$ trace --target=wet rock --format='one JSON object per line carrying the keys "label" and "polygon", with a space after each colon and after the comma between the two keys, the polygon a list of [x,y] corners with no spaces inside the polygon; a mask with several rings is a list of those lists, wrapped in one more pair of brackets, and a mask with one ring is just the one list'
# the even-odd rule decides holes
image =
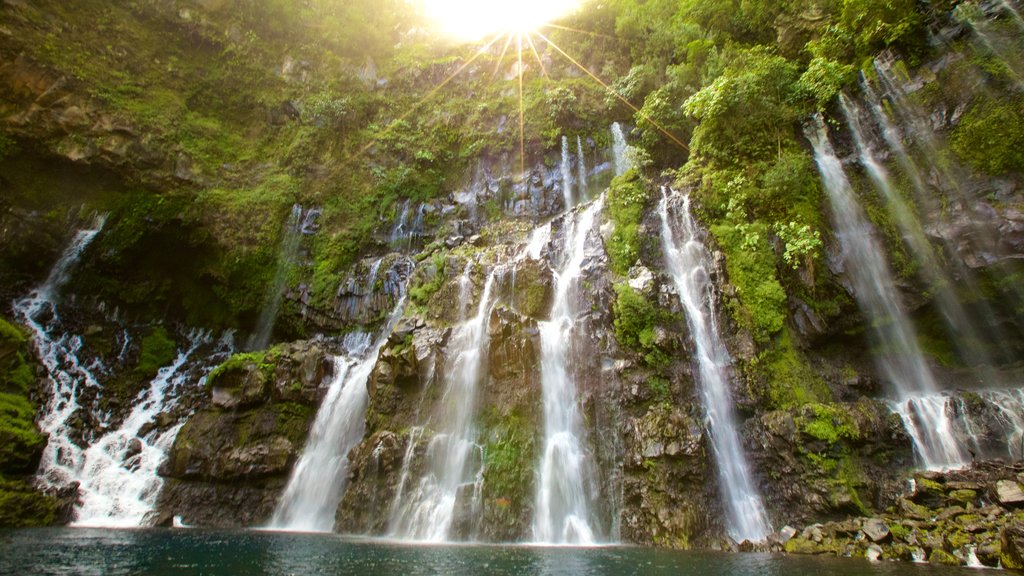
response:
{"label": "wet rock", "polygon": [[868,546],[865,552],[865,557],[868,561],[873,562],[878,562],[883,553],[882,547],[877,544],[872,544]]}

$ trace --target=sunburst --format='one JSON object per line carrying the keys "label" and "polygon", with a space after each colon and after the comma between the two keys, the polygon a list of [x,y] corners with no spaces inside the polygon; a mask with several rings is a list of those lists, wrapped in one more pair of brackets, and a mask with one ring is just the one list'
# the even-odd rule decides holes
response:
{"label": "sunburst", "polygon": [[[478,59],[488,53],[501,42],[502,48],[496,59],[491,81],[495,80],[511,46],[515,51],[516,78],[518,85],[519,160],[519,180],[526,181],[526,143],[525,76],[524,50],[535,59],[543,76],[550,77],[537,45],[541,42],[602,87],[681,149],[688,152],[689,148],[681,139],[645,113],[592,71],[541,32],[541,27],[608,38],[614,37],[551,23],[553,19],[563,16],[580,7],[582,0],[413,0],[420,2],[429,18],[443,31],[461,42],[480,44],[479,48],[454,71],[446,77],[405,112],[390,122],[379,135],[386,134],[433,98],[446,86]],[[371,142],[357,153],[358,157],[375,144]]]}

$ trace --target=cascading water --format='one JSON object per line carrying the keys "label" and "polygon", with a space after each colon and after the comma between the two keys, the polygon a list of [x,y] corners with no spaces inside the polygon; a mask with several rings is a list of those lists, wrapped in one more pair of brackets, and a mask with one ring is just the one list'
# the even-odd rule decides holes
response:
{"label": "cascading water", "polygon": [[616,122],[611,125],[611,130],[613,137],[613,153],[615,169],[615,174],[620,175],[625,173],[632,167],[627,152],[628,145],[627,145],[624,133],[620,124]]}
{"label": "cascading water", "polygon": [[668,270],[673,279],[695,346],[702,398],[718,471],[719,483],[726,509],[728,534],[738,542],[764,540],[771,531],[761,497],[752,482],[746,456],[740,441],[729,388],[731,359],[718,331],[707,270],[710,256],[699,238],[699,232],[690,210],[689,195],[683,196],[677,219],[681,229],[680,239],[674,233],[669,211],[670,199],[664,188],[658,210],[661,223],[661,236]]}
{"label": "cascading water", "polygon": [[214,352],[198,360],[194,357],[198,349],[210,343],[210,335],[196,332],[189,336],[189,346],[181,351],[171,365],[161,368],[156,377],[134,402],[132,411],[117,430],[111,431],[90,446],[83,452],[80,492],[81,502],[74,525],[96,527],[132,527],[144,525],[155,504],[163,483],[157,472],[182,425],[178,423],[163,431],[153,431],[140,436],[144,426],[153,422],[158,415],[171,409],[195,372],[189,368],[200,362],[204,374],[227,356],[233,347],[230,337],[224,338]]}
{"label": "cascading water", "polygon": [[265,349],[269,344],[287,281],[289,272],[297,259],[303,231],[303,209],[301,205],[295,204],[285,225],[279,251],[278,261],[274,276],[269,286],[264,306],[260,314],[255,330],[246,343],[246,350],[258,350]]}
{"label": "cascading water", "polygon": [[936,410],[932,399],[939,396],[934,378],[926,363],[910,321],[899,302],[893,278],[880,243],[875,239],[873,232],[828,138],[827,130],[821,118],[816,116],[814,126],[807,126],[806,134],[813,147],[817,164],[830,201],[833,225],[858,303],[872,324],[880,349],[874,357],[883,376],[892,385],[897,397],[894,408],[901,416],[925,467],[931,469],[960,468],[968,462],[963,449],[958,444],[953,433],[950,415],[944,410]]}
{"label": "cascading water", "polygon": [[876,189],[881,192],[889,206],[889,210],[901,232],[904,239],[920,266],[920,272],[928,282],[935,295],[935,301],[953,339],[954,343],[961,351],[961,357],[983,366],[991,366],[992,362],[982,344],[981,334],[953,290],[952,279],[947,276],[937,259],[920,223],[911,209],[894,187],[888,172],[877,159],[865,136],[861,121],[861,109],[841,94],[840,103],[858,150],[860,162],[866,169]]}
{"label": "cascading water", "polygon": [[[92,228],[79,231],[53,268],[47,280],[27,297],[15,303],[15,314],[32,332],[34,345],[49,377],[50,397],[37,425],[49,437],[40,462],[38,481],[46,487],[62,487],[74,482],[79,482],[81,500],[75,513],[77,525],[130,527],[143,525],[155,504],[162,482],[156,473],[181,424],[139,435],[160,414],[170,410],[195,373],[192,355],[210,340],[206,335],[192,334],[188,348],[180,352],[172,364],[161,369],[148,388],[141,393],[130,413],[117,429],[109,432],[84,449],[75,440],[73,416],[80,408],[79,399],[83,388],[100,388],[97,364],[84,365],[78,355],[82,347],[82,339],[68,332],[62,324],[57,305],[58,290],[67,282],[71,271],[85,249],[102,229],[104,220],[100,217]],[[217,349],[208,355],[201,367],[208,368],[223,358],[231,347],[230,338],[226,338]],[[123,349],[127,349],[128,339],[126,334]]]}
{"label": "cascading water", "polygon": [[569,149],[568,138],[563,135],[561,142],[561,158],[560,169],[562,181],[562,188],[564,204],[564,209],[567,211],[574,207],[572,189],[572,180],[571,159]]}
{"label": "cascading water", "polygon": [[333,530],[336,510],[346,487],[348,468],[348,453],[362,440],[365,430],[365,414],[369,400],[367,383],[380,352],[404,310],[405,296],[403,292],[380,334],[376,338],[364,333],[351,333],[343,340],[344,353],[335,357],[333,377],[315,418],[306,446],[290,477],[284,492],[276,508],[271,524],[272,528],[291,531],[327,532]]}
{"label": "cascading water", "polygon": [[[437,433],[430,439],[426,453],[427,462],[424,474],[412,491],[397,493],[390,530],[395,537],[432,542],[442,542],[450,539],[458,501],[469,498],[474,517],[479,515],[483,460],[480,447],[476,442],[478,434],[473,421],[476,410],[477,391],[488,342],[486,327],[492,306],[492,296],[496,273],[493,269],[488,275],[474,317],[466,318],[472,294],[470,289],[460,290],[460,307],[464,320],[454,330],[446,350],[445,389],[440,402],[440,412],[437,416]],[[461,285],[470,288],[470,270],[468,266]],[[403,473],[408,469],[414,450],[409,450],[403,468]],[[411,449],[415,438],[410,437]]]}
{"label": "cascading water", "polygon": [[586,164],[583,146],[581,137],[578,134],[577,139],[577,146],[578,198],[582,201],[588,197],[587,174]]}
{"label": "cascading water", "polygon": [[539,322],[541,345],[541,372],[544,420],[544,445],[539,466],[533,530],[534,540],[539,543],[587,545],[596,542],[595,530],[591,526],[590,502],[592,498],[586,479],[594,476],[593,466],[584,435],[581,415],[577,404],[576,383],[571,370],[573,333],[577,320],[576,300],[588,236],[594,227],[596,217],[603,207],[603,196],[581,211],[565,216],[565,264],[555,274],[554,298],[549,321]]}
{"label": "cascading water", "polygon": [[53,268],[45,282],[27,297],[15,303],[15,315],[31,330],[36,351],[47,371],[50,382],[49,398],[37,423],[41,431],[49,437],[40,462],[38,481],[46,487],[63,487],[76,480],[83,461],[82,449],[72,440],[73,432],[71,417],[79,408],[79,390],[83,387],[99,388],[99,384],[90,367],[83,366],[77,355],[82,345],[82,339],[65,331],[58,313],[57,303],[58,291],[68,280],[71,271],[84,251],[101,230],[105,222],[105,217],[99,217],[91,228],[78,231]]}

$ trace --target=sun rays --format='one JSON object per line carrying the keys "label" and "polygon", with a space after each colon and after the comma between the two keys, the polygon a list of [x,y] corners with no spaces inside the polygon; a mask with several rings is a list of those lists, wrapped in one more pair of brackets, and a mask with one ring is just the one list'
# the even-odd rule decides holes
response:
{"label": "sun rays", "polygon": [[546,28],[614,39],[614,37],[551,23],[539,23],[534,28],[518,29],[521,19],[514,19],[504,29],[478,41],[480,46],[455,69],[398,117],[393,119],[349,160],[358,158],[372,148],[381,137],[385,136],[436,97],[448,85],[467,70],[474,63],[489,56],[494,58],[494,66],[489,78],[489,84],[497,80],[503,65],[508,66],[508,58],[513,58],[514,79],[506,75],[502,81],[516,81],[518,106],[518,181],[525,183],[528,177],[527,167],[527,140],[526,136],[527,118],[526,76],[532,62],[536,62],[539,76],[552,79],[551,63],[545,64],[545,57],[553,53],[562,58],[566,63],[580,71],[621,102],[638,118],[648,123],[681,150],[688,152],[689,148],[681,139],[645,113],[642,109],[625,97],[604,80],[571,55],[540,30]]}

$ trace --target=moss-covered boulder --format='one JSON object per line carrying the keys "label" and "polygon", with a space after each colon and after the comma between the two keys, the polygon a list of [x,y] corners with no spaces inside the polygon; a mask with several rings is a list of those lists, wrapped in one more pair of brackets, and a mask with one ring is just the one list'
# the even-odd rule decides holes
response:
{"label": "moss-covered boulder", "polygon": [[213,371],[208,378],[210,405],[191,417],[181,429],[159,473],[167,479],[158,507],[160,524],[172,516],[181,516],[190,524],[224,527],[260,525],[268,520],[287,478],[303,447],[323,389],[333,371],[328,350],[323,343],[298,342],[277,347],[269,351],[235,355]]}

